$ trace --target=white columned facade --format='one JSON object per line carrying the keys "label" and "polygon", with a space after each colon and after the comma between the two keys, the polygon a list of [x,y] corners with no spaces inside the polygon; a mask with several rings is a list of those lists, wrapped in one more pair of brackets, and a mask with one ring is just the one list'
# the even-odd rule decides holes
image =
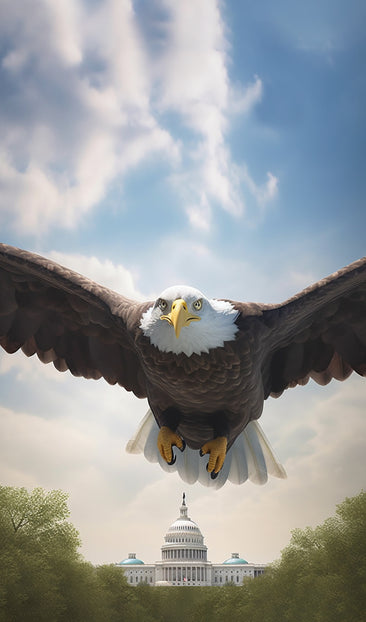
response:
{"label": "white columned facade", "polygon": [[258,576],[264,572],[265,564],[252,564],[240,557],[238,553],[233,553],[231,557],[220,564],[212,564],[207,558],[207,547],[204,543],[204,538],[197,524],[189,517],[185,499],[184,493],[179,517],[171,524],[164,538],[164,543],[161,548],[161,560],[153,564],[146,564],[133,553],[116,565],[122,568],[130,585],[137,585],[143,582],[153,585],[196,586],[220,586],[230,583],[240,586],[246,578]]}

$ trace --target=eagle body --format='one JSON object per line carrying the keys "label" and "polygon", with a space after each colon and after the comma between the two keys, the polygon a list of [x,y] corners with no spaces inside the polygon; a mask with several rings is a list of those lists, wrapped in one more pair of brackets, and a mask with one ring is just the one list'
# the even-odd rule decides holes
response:
{"label": "eagle body", "polygon": [[344,380],[353,372],[366,376],[366,258],[361,259],[316,283],[282,303],[269,305],[207,298],[196,289],[185,286],[174,286],[164,291],[156,300],[142,303],[124,297],[46,258],[0,243],[0,344],[9,355],[20,349],[28,356],[36,354],[43,363],[52,363],[57,370],[92,379],[104,378],[108,383],[120,385],[140,398],[147,398],[150,409],[126,449],[132,453],[143,452],[149,461],[158,463],[167,471],[177,471],[184,480],[219,487],[228,479],[239,484],[248,479],[264,484],[268,473],[281,477],[285,475],[257,421],[262,412],[264,402],[269,396],[278,397],[288,388],[306,384],[311,379],[323,386],[333,379]]}
{"label": "eagle body", "polygon": [[[213,436],[224,432],[228,437],[228,448],[250,420],[259,418],[263,407],[263,395],[259,368],[252,365],[250,345],[236,341],[226,342],[224,346],[213,349],[209,353],[193,354],[189,357],[182,353],[172,357],[170,353],[162,352],[156,347],[152,349],[148,340],[140,335],[136,340],[136,345],[139,351],[146,378],[147,395],[150,407],[160,427],[164,425],[174,427],[192,449],[198,449]],[[230,387],[230,406],[228,403],[226,387]],[[246,356],[239,353],[246,350]]]}

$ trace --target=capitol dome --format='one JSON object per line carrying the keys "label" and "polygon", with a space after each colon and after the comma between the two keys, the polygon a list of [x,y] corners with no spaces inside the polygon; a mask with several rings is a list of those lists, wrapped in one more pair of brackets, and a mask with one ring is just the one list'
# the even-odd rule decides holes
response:
{"label": "capitol dome", "polygon": [[183,500],[180,509],[180,515],[170,526],[164,538],[164,543],[161,548],[162,558],[162,579],[174,585],[194,584],[203,585],[207,584],[207,548],[204,542],[204,538],[198,526],[188,515],[188,510],[185,500],[185,495],[183,492]]}
{"label": "capitol dome", "polygon": [[194,559],[207,560],[207,548],[204,544],[204,538],[198,526],[188,515],[188,509],[185,502],[185,494],[183,494],[183,501],[180,510],[180,515],[169,527],[164,539],[165,543],[162,547],[162,559]]}
{"label": "capitol dome", "polygon": [[[175,520],[169,528],[166,536],[164,541],[171,541],[176,532],[178,539],[182,534],[182,532],[187,532],[186,535],[190,537],[191,541],[198,541],[193,539],[194,537],[198,538],[201,543],[203,543],[203,537],[201,532],[197,524],[187,515],[188,509],[185,503],[185,494],[183,494],[183,501],[182,505],[180,509],[180,517]],[[187,543],[190,540],[186,540]]]}

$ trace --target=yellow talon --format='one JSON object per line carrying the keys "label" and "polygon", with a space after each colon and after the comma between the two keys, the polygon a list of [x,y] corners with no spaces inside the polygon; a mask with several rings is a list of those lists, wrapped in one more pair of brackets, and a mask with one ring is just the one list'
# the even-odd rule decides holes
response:
{"label": "yellow talon", "polygon": [[223,436],[213,439],[202,446],[200,451],[201,455],[210,454],[209,461],[207,467],[207,472],[217,474],[221,469],[224,463],[226,455],[227,445],[227,438]]}
{"label": "yellow talon", "polygon": [[172,446],[176,446],[182,451],[184,450],[185,444],[182,438],[168,427],[166,426],[162,426],[159,431],[157,442],[158,449],[163,459],[169,464],[173,464],[175,461],[174,455],[172,450]]}

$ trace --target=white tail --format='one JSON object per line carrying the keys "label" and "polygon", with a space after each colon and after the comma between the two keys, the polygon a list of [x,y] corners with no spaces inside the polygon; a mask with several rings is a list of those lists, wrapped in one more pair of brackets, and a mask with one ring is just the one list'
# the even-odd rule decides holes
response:
{"label": "white tail", "polygon": [[157,440],[159,428],[150,409],[141,422],[133,438],[127,443],[126,452],[135,454],[143,452],[149,462],[158,462],[163,469],[168,472],[173,472],[177,471],[182,480],[187,483],[192,484],[198,481],[203,485],[219,489],[228,480],[236,484],[242,484],[248,479],[254,483],[262,485],[267,481],[269,475],[281,478],[286,478],[286,473],[283,467],[278,461],[261,427],[257,421],[251,421],[237,438],[227,454],[223,467],[216,479],[212,479],[206,468],[208,461],[208,456],[200,457],[199,452],[188,447],[182,452],[175,448],[176,461],[173,465],[169,465],[163,460],[157,447]]}

